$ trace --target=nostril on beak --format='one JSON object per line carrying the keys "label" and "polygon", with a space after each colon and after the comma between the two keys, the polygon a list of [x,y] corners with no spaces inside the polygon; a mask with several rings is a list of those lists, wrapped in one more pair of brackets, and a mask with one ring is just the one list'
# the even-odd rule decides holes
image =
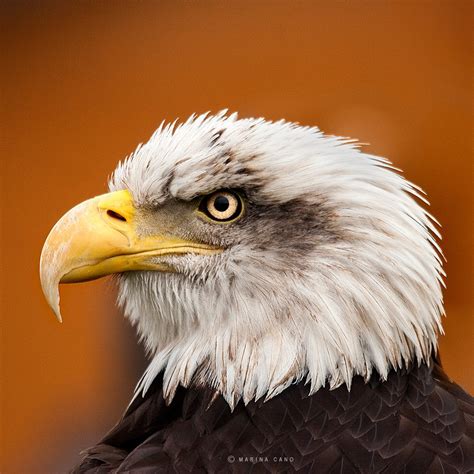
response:
{"label": "nostril on beak", "polygon": [[126,222],[126,218],[124,217],[120,214],[115,211],[111,210],[107,210],[107,215],[112,218],[118,220],[125,222]]}

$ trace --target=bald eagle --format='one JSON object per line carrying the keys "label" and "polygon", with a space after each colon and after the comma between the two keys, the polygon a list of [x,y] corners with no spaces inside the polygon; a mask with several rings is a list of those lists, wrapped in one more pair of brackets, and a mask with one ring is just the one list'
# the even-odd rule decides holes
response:
{"label": "bald eagle", "polygon": [[474,401],[444,374],[437,356],[437,339],[441,327],[443,270],[436,222],[416,200],[426,201],[420,188],[406,181],[388,161],[362,152],[354,141],[322,134],[317,128],[260,119],[243,119],[223,113],[190,117],[185,123],[160,126],[150,139],[117,167],[109,182],[110,192],[81,203],[65,214],[50,232],[42,251],[40,271],[44,294],[60,319],[58,283],[78,282],[118,274],[118,303],[139,333],[151,360],[122,419],[97,445],[87,450],[74,472],[113,473],[204,472],[429,473],[474,472]]}

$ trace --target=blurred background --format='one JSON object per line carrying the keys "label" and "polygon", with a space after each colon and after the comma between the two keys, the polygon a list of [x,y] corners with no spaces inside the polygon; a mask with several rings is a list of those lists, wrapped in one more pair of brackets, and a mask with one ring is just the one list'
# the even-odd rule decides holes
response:
{"label": "blurred background", "polygon": [[327,133],[355,137],[370,145],[367,151],[390,158],[410,180],[425,188],[431,202],[431,212],[443,223],[443,248],[447,257],[446,336],[441,338],[441,355],[447,372],[465,388],[474,391],[472,268],[472,98],[471,50],[472,2],[285,1],[247,2],[146,2],[2,2],[2,185],[2,250],[1,397],[2,458],[1,473],[63,473],[78,460],[80,450],[98,441],[120,416],[146,363],[132,329],[114,307],[115,289],[109,280],[62,287],[63,325],[57,324],[42,295],[38,275],[38,262],[43,241],[56,220],[74,204],[106,190],[107,178],[117,163],[149,137],[163,119],[187,118],[191,113],[228,108],[245,116],[264,116],[270,119],[282,118],[318,126]]}

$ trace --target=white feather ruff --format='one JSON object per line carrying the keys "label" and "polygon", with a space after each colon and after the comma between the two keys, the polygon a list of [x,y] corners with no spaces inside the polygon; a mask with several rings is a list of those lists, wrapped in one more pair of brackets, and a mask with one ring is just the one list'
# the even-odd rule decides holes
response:
{"label": "white feather ruff", "polygon": [[[137,205],[153,202],[156,206],[172,197],[185,200],[223,188],[246,188],[258,181],[261,202],[282,203],[298,198],[308,206],[317,205],[323,199],[335,212],[335,218],[342,237],[336,241],[322,241],[306,256],[303,270],[294,262],[280,262],[278,253],[270,249],[258,250],[245,244],[237,245],[218,256],[199,256],[169,257],[179,273],[137,272],[124,275],[120,280],[119,302],[139,333],[153,359],[137,388],[137,393],[145,393],[159,372],[164,371],[164,392],[170,401],[179,385],[207,384],[217,389],[233,408],[241,398],[245,402],[262,397],[271,398],[296,381],[307,380],[313,393],[326,384],[333,388],[345,383],[349,387],[354,376],[358,374],[368,379],[374,370],[384,379],[391,368],[428,360],[436,348],[443,310],[441,285],[443,272],[433,219],[415,200],[414,195],[424,201],[419,189],[397,174],[386,160],[363,153],[350,141],[323,135],[319,130],[282,121],[273,123],[258,119],[241,119],[221,113],[215,116],[192,117],[182,125],[161,126],[149,141],[118,167],[110,182],[111,190],[130,188]],[[216,166],[223,149],[232,150],[234,160],[223,170]],[[245,165],[247,173],[237,172]]]}

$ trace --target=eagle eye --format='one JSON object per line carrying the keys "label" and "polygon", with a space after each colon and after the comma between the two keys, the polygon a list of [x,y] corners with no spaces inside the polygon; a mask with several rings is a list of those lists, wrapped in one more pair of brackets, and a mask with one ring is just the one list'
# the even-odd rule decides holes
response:
{"label": "eagle eye", "polygon": [[203,198],[200,203],[199,210],[203,213],[210,219],[217,222],[227,222],[234,221],[242,215],[243,207],[242,199],[237,193],[230,191],[217,191]]}

